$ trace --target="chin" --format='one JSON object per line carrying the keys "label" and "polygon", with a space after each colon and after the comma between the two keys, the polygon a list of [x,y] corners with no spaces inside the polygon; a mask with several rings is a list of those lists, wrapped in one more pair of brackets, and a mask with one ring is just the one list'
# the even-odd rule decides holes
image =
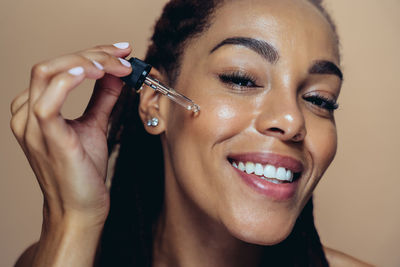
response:
{"label": "chin", "polygon": [[240,218],[234,219],[225,224],[225,226],[231,235],[236,238],[247,243],[258,245],[267,246],[275,245],[285,240],[289,235],[292,231],[296,220],[296,218],[292,219],[293,218],[287,219],[285,215],[284,217],[273,218],[269,217],[262,220],[249,217],[245,218],[246,219]]}

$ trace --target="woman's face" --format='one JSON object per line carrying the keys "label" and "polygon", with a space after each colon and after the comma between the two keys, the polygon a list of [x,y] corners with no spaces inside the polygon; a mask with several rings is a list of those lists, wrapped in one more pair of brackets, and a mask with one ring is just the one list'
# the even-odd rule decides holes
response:
{"label": "woman's face", "polygon": [[335,155],[337,139],[333,110],[341,87],[338,52],[333,31],[327,21],[317,9],[305,0],[253,0],[249,1],[232,1],[218,8],[209,28],[198,37],[187,44],[183,53],[180,72],[175,88],[192,99],[202,108],[199,116],[195,116],[165,98],[160,99],[161,114],[165,127],[162,137],[166,166],[167,202],[182,206],[192,205],[207,218],[223,226],[234,236],[246,242],[265,245],[274,244],[286,238],[292,229],[297,218],[318,182]]}

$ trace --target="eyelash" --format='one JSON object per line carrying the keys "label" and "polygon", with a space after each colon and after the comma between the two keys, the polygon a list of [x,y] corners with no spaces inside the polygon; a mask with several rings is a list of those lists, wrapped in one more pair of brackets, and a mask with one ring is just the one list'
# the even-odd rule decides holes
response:
{"label": "eyelash", "polygon": [[246,88],[250,88],[261,87],[257,85],[256,84],[256,79],[250,75],[246,73],[244,73],[240,71],[235,71],[233,72],[219,75],[219,79],[224,83],[234,88],[240,88],[238,89]]}
{"label": "eyelash", "polygon": [[329,112],[333,112],[334,110],[338,109],[339,105],[333,100],[323,96],[314,94],[316,95],[314,95],[304,96],[303,99],[318,107],[329,111]]}
{"label": "eyelash", "polygon": [[[242,88],[254,88],[261,87],[256,84],[255,78],[248,74],[241,71],[235,71],[233,72],[219,75],[219,79],[224,83],[236,89],[244,90]],[[316,94],[312,95],[304,96],[303,99],[318,107],[319,108],[324,109],[330,112],[332,112],[337,109],[338,109],[339,105],[333,100],[326,97],[319,95]]]}

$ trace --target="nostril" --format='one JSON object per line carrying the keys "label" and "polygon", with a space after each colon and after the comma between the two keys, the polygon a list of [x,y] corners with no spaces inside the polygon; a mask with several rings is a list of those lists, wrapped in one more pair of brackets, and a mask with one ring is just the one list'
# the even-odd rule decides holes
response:
{"label": "nostril", "polygon": [[292,139],[294,142],[298,142],[302,140],[303,138],[301,133],[299,133],[295,135]]}
{"label": "nostril", "polygon": [[292,133],[290,128],[288,131],[286,131],[279,127],[271,127],[267,129],[266,133],[270,133],[269,134],[279,138],[282,138],[286,140],[290,140],[295,142],[299,142],[303,140],[305,135],[305,132],[303,131],[295,133]]}
{"label": "nostril", "polygon": [[268,129],[269,131],[273,132],[277,132],[283,134],[284,134],[284,131],[281,129],[276,127],[272,127]]}

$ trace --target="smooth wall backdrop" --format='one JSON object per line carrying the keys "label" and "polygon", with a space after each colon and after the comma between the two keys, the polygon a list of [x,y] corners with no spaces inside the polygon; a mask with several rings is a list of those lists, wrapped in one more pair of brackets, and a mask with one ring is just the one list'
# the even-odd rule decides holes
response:
{"label": "smooth wall backdrop", "polygon": [[[339,147],[336,159],[317,188],[315,196],[315,215],[322,242],[327,245],[379,266],[400,266],[400,208],[400,177],[397,170],[400,146],[400,114],[398,107],[400,96],[399,48],[400,0],[326,0],[326,5],[336,21],[341,38],[345,81],[340,99],[341,108],[336,114],[339,137]],[[38,239],[40,234],[42,197],[34,176],[23,153],[14,139],[8,125],[10,117],[9,104],[16,94],[28,86],[31,66],[39,61],[99,44],[128,41],[133,44],[135,56],[143,57],[152,27],[166,0],[129,0],[103,1],[87,0],[53,1],[3,0],[0,4],[0,75],[1,87],[0,108],[1,123],[0,130],[1,142],[0,163],[2,174],[0,182],[0,266],[12,266],[20,253],[29,245]],[[92,82],[86,82],[71,94],[64,109],[64,114],[71,118],[80,115],[91,92]]]}

